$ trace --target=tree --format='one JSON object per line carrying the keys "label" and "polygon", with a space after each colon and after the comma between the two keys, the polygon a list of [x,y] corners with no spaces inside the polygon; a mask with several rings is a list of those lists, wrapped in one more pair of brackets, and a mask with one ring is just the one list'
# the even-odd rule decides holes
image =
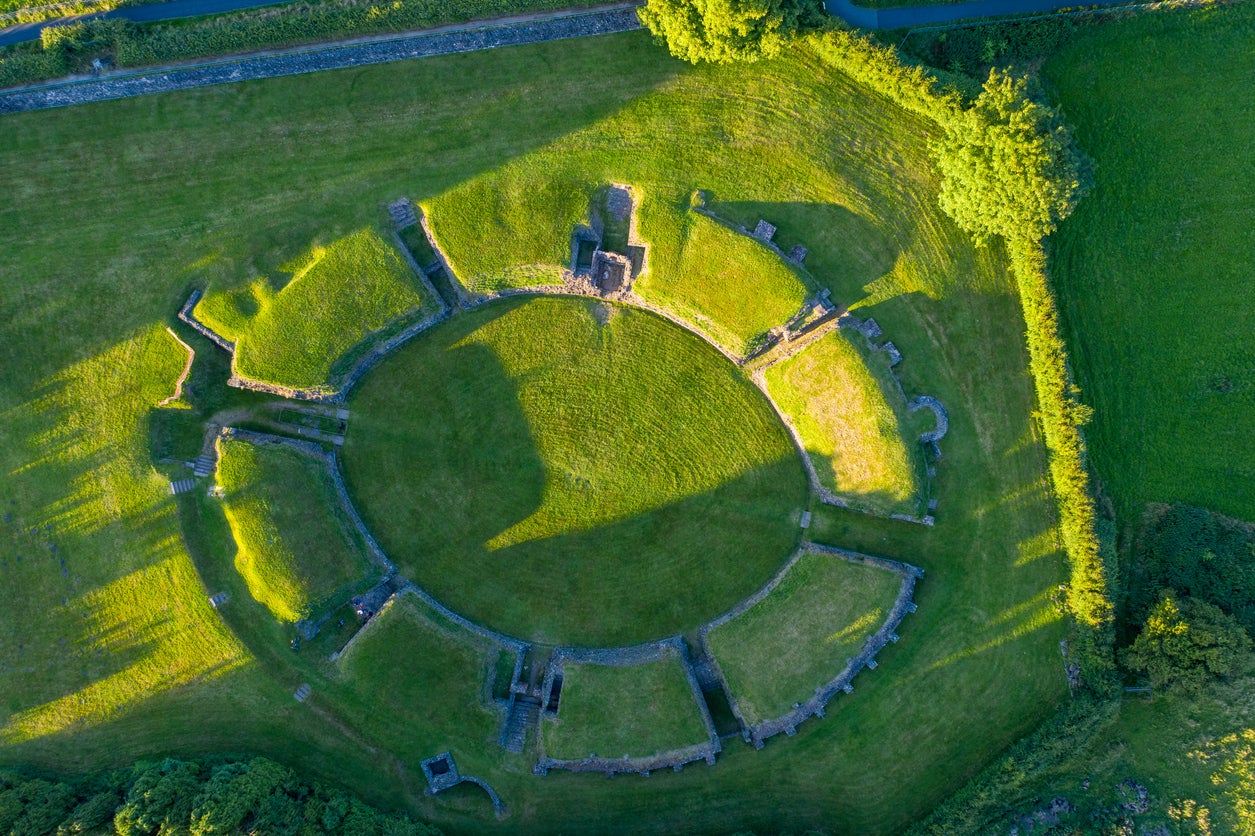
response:
{"label": "tree", "polygon": [[637,13],[641,21],[656,37],[667,45],[672,55],[695,64],[700,62],[727,63],[775,57],[800,26],[817,22],[822,14],[817,0],[649,0]]}
{"label": "tree", "polygon": [[1149,615],[1143,629],[1131,647],[1125,651],[1125,665],[1133,671],[1147,673],[1153,686],[1189,691],[1195,690],[1216,678],[1232,676],[1243,668],[1248,661],[1252,644],[1250,638],[1238,622],[1215,606],[1193,598],[1179,597],[1173,591],[1166,591]]}
{"label": "tree", "polygon": [[994,69],[971,107],[947,121],[944,138],[932,148],[942,180],[938,204],[981,245],[996,235],[1036,242],[1055,230],[1059,222],[1068,216],[1087,189],[1086,166],[1056,110],[1027,96],[1027,82]]}

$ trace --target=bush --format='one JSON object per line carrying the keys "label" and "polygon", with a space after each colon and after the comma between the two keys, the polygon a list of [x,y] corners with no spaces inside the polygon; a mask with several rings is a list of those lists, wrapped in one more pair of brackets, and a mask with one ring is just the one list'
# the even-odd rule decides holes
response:
{"label": "bush", "polygon": [[1164,589],[1168,589],[1210,603],[1236,618],[1248,632],[1255,633],[1255,556],[1255,527],[1219,516],[1201,508],[1186,506],[1154,506],[1147,513],[1135,541],[1128,602],[1130,622],[1140,623],[1146,619]]}
{"label": "bush", "polygon": [[1133,672],[1146,673],[1154,687],[1180,691],[1195,692],[1213,680],[1230,677],[1247,667],[1251,648],[1251,638],[1236,620],[1209,603],[1166,591],[1152,610],[1135,642],[1123,654],[1126,666]]}
{"label": "bush", "polygon": [[823,19],[818,0],[649,0],[638,12],[639,19],[674,56],[695,64],[700,62],[729,63],[775,57],[801,26],[816,25]]}

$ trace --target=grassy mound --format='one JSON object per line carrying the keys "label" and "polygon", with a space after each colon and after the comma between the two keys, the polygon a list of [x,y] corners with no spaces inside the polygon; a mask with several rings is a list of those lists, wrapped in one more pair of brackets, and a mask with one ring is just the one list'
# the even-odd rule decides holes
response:
{"label": "grassy mound", "polygon": [[270,277],[262,277],[236,290],[208,293],[198,304],[194,313],[208,326],[236,344],[235,369],[243,377],[295,388],[334,386],[336,374],[346,372],[354,356],[349,352],[373,332],[435,304],[400,254],[372,228],[364,228],[311,250]]}
{"label": "grassy mound", "polygon": [[337,512],[334,491],[323,464],[294,451],[225,439],[220,442],[221,455],[216,478],[225,491],[225,512],[239,550],[234,562],[254,598],[266,605],[277,619],[291,623],[309,615],[316,605],[337,592],[362,583],[372,570],[356,534]]}
{"label": "grassy mound", "polygon": [[805,553],[767,597],[744,613],[711,631],[707,637],[708,646],[723,672],[744,719],[750,724],[786,714],[795,704],[811,697],[815,688],[835,678],[864,643],[884,622],[900,589],[901,579],[891,572],[825,555]]}
{"label": "grassy mound", "polygon": [[542,724],[545,754],[557,759],[579,759],[592,755],[609,758],[651,756],[660,752],[703,743],[708,739],[706,728],[682,664],[678,658],[669,656],[660,661],[632,667],[614,667],[591,664],[565,663],[560,705],[557,719]]}
{"label": "grassy mound", "polygon": [[[1143,502],[1183,503],[1207,507],[1231,516],[1255,521],[1255,458],[1249,454],[1255,429],[1255,346],[1251,339],[1252,281],[1251,196],[1255,188],[1255,112],[1249,92],[1254,8],[1238,4],[1223,10],[1147,16],[1113,27],[1095,27],[1046,63],[1045,74],[1076,128],[1077,143],[1095,159],[1095,189],[1054,237],[1054,275],[1078,381],[1095,417],[1085,432],[1096,471],[1124,514],[1132,521]],[[1153,73],[1137,61],[1145,55],[1155,56]]]}
{"label": "grassy mound", "polygon": [[834,330],[785,360],[768,368],[764,374],[771,397],[795,426],[822,485],[837,494],[879,512],[918,515],[922,512],[922,463],[917,446],[909,442],[911,421],[900,390],[891,379],[887,356],[882,352],[867,352],[854,345],[844,333]]}
{"label": "grassy mound", "polygon": [[696,337],[650,313],[583,300],[547,298],[504,302],[461,316],[420,337],[370,374],[351,398],[354,415],[344,451],[344,469],[355,503],[392,560],[452,608],[520,637],[575,644],[624,644],[668,635],[714,616],[763,583],[791,551],[806,490],[799,463],[767,402],[729,362]]}
{"label": "grassy mound", "polygon": [[745,355],[769,329],[782,325],[800,309],[810,289],[806,277],[765,246],[701,214],[693,212],[676,213],[673,207],[651,206],[641,220],[642,236],[652,243],[650,269],[637,288],[640,294],[705,329],[722,345],[737,354]]}
{"label": "grassy mound", "polygon": [[484,683],[490,665],[497,657],[497,648],[445,619],[414,595],[402,594],[393,599],[338,660],[342,681],[350,692],[344,703],[367,716],[373,731],[389,738],[391,751],[404,759],[422,759],[452,749],[461,769],[471,774],[487,746],[494,745],[500,718],[484,701]]}

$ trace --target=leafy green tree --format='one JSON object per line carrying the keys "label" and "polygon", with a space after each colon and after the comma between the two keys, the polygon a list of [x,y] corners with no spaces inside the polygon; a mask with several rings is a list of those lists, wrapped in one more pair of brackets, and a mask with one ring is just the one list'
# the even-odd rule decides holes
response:
{"label": "leafy green tree", "polygon": [[1166,591],[1150,614],[1142,631],[1123,657],[1129,670],[1148,674],[1153,686],[1189,691],[1196,690],[1213,679],[1231,676],[1243,669],[1250,659],[1251,639],[1238,622],[1215,606],[1189,597],[1179,598],[1173,591]]}
{"label": "leafy green tree", "polygon": [[649,0],[638,12],[642,24],[667,45],[672,55],[692,63],[704,62],[727,63],[775,57],[800,26],[815,24],[822,14],[817,0]]}
{"label": "leafy green tree", "polygon": [[201,770],[198,764],[168,759],[154,766],[141,767],[138,775],[127,794],[126,800],[113,819],[117,836],[174,836],[187,833],[193,805],[203,783]]}
{"label": "leafy green tree", "polygon": [[986,243],[993,236],[1037,242],[1054,231],[1060,221],[1068,216],[1087,189],[1086,166],[1056,110],[1027,96],[1027,82],[994,69],[971,107],[947,121],[945,135],[933,148],[942,180],[938,204],[979,243]]}

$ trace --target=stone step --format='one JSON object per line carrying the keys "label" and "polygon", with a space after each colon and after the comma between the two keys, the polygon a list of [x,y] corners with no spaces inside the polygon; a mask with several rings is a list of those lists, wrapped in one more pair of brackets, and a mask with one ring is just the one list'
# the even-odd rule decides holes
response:
{"label": "stone step", "polygon": [[540,704],[530,701],[516,700],[507,721],[507,729],[503,736],[504,740],[503,745],[506,750],[515,753],[522,753],[525,748],[529,729],[535,727],[538,723],[540,711]]}
{"label": "stone step", "polygon": [[199,478],[207,477],[213,473],[216,465],[216,461],[215,457],[203,454],[194,461],[194,475]]}
{"label": "stone step", "polygon": [[312,687],[306,683],[300,685],[293,695],[295,700],[303,703],[308,698],[312,691]]}
{"label": "stone step", "polygon": [[171,493],[176,495],[188,492],[194,488],[196,483],[193,479],[182,479],[170,482]]}
{"label": "stone step", "polygon": [[406,199],[401,199],[389,205],[388,210],[395,226],[399,230],[404,229],[410,226],[417,224],[417,217],[414,209],[410,201]]}

